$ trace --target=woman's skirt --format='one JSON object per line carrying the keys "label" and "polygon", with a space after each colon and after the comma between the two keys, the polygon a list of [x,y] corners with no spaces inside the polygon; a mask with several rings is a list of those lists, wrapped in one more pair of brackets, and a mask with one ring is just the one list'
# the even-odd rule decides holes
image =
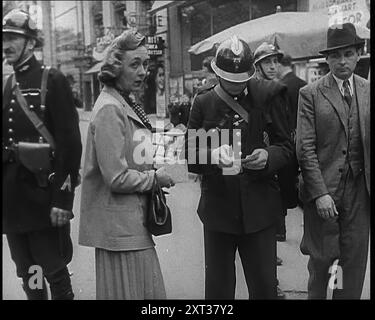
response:
{"label": "woman's skirt", "polygon": [[96,298],[99,300],[131,300],[154,299],[166,299],[166,292],[158,258],[154,247],[142,250],[130,251],[113,251],[97,248],[95,249],[96,267]]}

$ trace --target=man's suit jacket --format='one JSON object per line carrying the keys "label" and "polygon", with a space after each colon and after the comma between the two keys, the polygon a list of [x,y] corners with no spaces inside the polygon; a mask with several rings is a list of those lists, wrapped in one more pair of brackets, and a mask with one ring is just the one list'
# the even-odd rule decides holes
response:
{"label": "man's suit jacket", "polygon": [[[347,145],[347,130],[345,120],[345,111],[342,107],[342,97],[337,84],[330,72],[326,76],[311,84],[301,88],[299,98],[297,124],[297,139],[296,144],[297,156],[302,172],[303,179],[300,186],[301,198],[307,202],[311,201],[325,194],[329,194],[334,197],[341,177],[340,169],[344,167]],[[358,103],[359,123],[364,155],[364,165],[367,191],[370,195],[370,82],[354,74],[354,84]]]}

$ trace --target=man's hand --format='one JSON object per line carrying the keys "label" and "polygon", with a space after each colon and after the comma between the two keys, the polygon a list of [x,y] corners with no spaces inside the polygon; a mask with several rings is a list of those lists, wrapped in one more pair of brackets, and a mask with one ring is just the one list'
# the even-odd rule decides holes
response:
{"label": "man's hand", "polygon": [[68,223],[73,217],[73,213],[70,211],[54,207],[51,210],[50,215],[52,226],[57,227],[63,226],[64,225]]}
{"label": "man's hand", "polygon": [[252,153],[252,154],[247,156],[246,158],[242,160],[242,166],[247,169],[254,170],[260,170],[264,169],[267,163],[268,157],[268,152],[264,149],[255,149]]}
{"label": "man's hand", "polygon": [[232,147],[226,144],[225,144],[213,150],[211,155],[212,157],[212,162],[213,164],[217,164],[219,168],[228,168],[233,166],[234,157],[233,154]]}
{"label": "man's hand", "polygon": [[317,212],[322,219],[327,219],[334,218],[338,216],[338,212],[336,208],[335,204],[331,196],[327,194],[316,199],[315,202],[317,208]]}

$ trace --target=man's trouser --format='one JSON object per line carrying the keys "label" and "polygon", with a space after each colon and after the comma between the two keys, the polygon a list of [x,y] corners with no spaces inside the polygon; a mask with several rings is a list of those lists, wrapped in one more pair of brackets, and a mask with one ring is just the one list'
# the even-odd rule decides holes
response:
{"label": "man's trouser", "polygon": [[277,299],[276,280],[276,227],[272,226],[255,233],[241,235],[237,235],[211,231],[204,228],[205,258],[205,299],[235,299],[236,274],[235,269],[235,254],[238,249],[244,271],[250,299]]}
{"label": "man's trouser", "polygon": [[370,215],[370,200],[366,188],[364,173],[359,174],[354,180],[350,169],[336,193],[340,195],[336,205],[339,215],[337,219],[323,220],[317,213],[315,203],[306,203],[304,209],[304,234],[301,245],[301,252],[310,256],[308,267],[309,272],[308,291],[309,299],[326,299],[326,293],[329,280],[331,276],[329,269],[335,259],[339,259],[339,268],[336,274],[337,284],[333,293],[333,299],[360,299],[365,276],[368,252]]}
{"label": "man's trouser", "polygon": [[70,237],[70,224],[59,228],[53,227],[37,231],[19,234],[7,234],[7,238],[12,259],[16,263],[17,276],[23,279],[23,287],[28,299],[32,300],[47,299],[47,294],[45,285],[43,280],[43,288],[30,288],[30,280],[36,273],[35,268],[29,268],[33,266],[40,266],[44,276],[47,280],[50,286],[52,300],[66,300],[73,299],[74,295],[72,291],[70,276],[67,267],[72,258],[72,243]]}

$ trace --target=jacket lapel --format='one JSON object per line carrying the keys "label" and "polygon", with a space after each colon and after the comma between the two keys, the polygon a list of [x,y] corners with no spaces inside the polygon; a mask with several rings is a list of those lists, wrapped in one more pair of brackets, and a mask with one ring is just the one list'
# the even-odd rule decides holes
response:
{"label": "jacket lapel", "polygon": [[348,135],[345,119],[346,119],[346,113],[343,107],[342,106],[342,97],[337,84],[331,73],[329,73],[329,74],[325,76],[323,80],[323,84],[320,88],[321,92],[330,103],[335,110],[342,124],[346,134],[347,137]]}
{"label": "jacket lapel", "polygon": [[367,110],[367,106],[371,105],[370,104],[369,100],[370,94],[369,91],[368,93],[369,87],[365,85],[361,78],[355,75],[354,76],[354,86],[355,86],[358,108],[359,120],[362,139],[364,142],[365,140],[366,131],[365,128],[366,128],[365,123],[366,119],[369,115],[366,110]]}
{"label": "jacket lapel", "polygon": [[124,107],[126,111],[127,116],[131,118],[143,127],[146,127],[141,120],[134,111],[125,100],[118,92],[118,91],[113,88],[106,86],[105,85],[104,89],[107,93],[111,95],[121,103]]}

